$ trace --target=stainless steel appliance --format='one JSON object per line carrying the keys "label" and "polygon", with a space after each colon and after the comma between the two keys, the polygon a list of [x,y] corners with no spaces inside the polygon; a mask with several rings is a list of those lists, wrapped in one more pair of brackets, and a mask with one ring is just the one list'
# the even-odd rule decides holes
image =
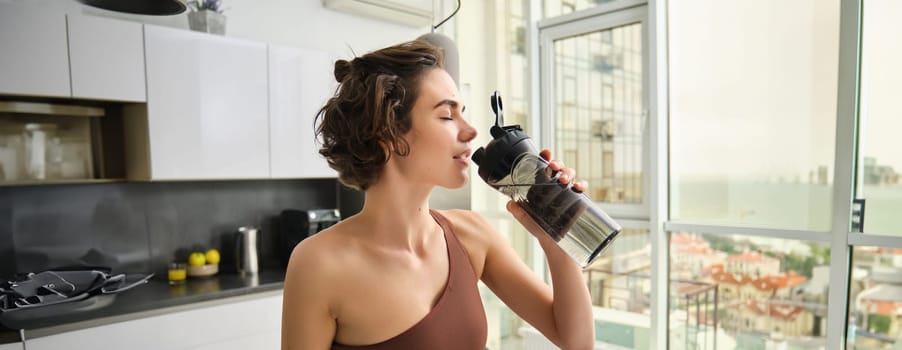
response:
{"label": "stainless steel appliance", "polygon": [[259,272],[258,263],[258,229],[254,227],[239,227],[235,240],[236,246],[236,270],[241,275],[255,275]]}
{"label": "stainless steel appliance", "polygon": [[287,266],[290,255],[296,245],[308,237],[333,225],[341,220],[339,209],[321,209],[305,210],[287,209],[282,211],[279,217],[279,243],[280,257],[284,266]]}

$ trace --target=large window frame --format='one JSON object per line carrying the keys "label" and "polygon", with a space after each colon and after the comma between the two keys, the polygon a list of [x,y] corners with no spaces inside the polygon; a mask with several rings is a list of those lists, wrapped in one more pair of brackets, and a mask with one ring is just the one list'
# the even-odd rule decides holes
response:
{"label": "large window frame", "polygon": [[[554,50],[555,41],[624,25],[636,23],[640,23],[645,34],[648,30],[648,21],[646,1],[623,1],[597,7],[538,22],[540,55],[540,81],[545,88],[540,97],[541,111],[531,114],[544,116],[540,118],[533,118],[540,133],[540,144],[549,147],[556,144],[555,129],[555,89],[547,88],[553,86],[553,69],[555,63]],[[600,207],[613,217],[620,218],[647,220],[649,216],[649,173],[653,171],[649,166],[649,152],[647,146],[642,149],[642,202],[634,204],[608,203],[597,203]],[[647,92],[650,86],[648,74],[644,74],[642,81],[644,95],[643,130],[643,145],[648,145],[649,104]],[[644,50],[645,54],[642,62],[643,72],[647,72],[650,60],[648,50]],[[642,42],[643,48],[648,48],[648,35],[643,35]]]}
{"label": "large window frame", "polygon": [[[530,44],[529,57],[531,63],[530,80],[531,101],[530,116],[552,116],[554,96],[547,94],[550,89],[545,88],[551,81],[552,47],[555,39],[582,34],[630,23],[641,22],[643,27],[643,45],[645,52],[642,64],[646,73],[643,81],[645,112],[645,142],[643,150],[643,204],[601,204],[602,208],[615,218],[625,227],[648,228],[651,247],[651,259],[650,278],[653,286],[668,286],[669,248],[664,223],[668,217],[667,158],[668,139],[667,98],[666,1],[622,0],[552,18],[540,20],[542,11],[540,3],[533,1],[530,8],[528,36]],[[652,287],[650,309],[651,330],[650,349],[668,349],[668,289]],[[539,139],[542,145],[554,145],[554,119],[546,117],[532,117],[529,122],[532,130],[542,130]],[[543,271],[546,267],[538,249],[533,248],[534,271]]]}
{"label": "large window frame", "polygon": [[[613,215],[645,219],[649,224],[652,246],[652,278],[655,287],[652,292],[652,324],[653,330],[652,349],[668,349],[668,295],[669,253],[669,231],[685,231],[717,235],[741,235],[817,242],[829,245],[831,253],[826,345],[831,347],[840,344],[846,349],[852,250],[855,246],[873,246],[893,248],[902,248],[902,237],[852,230],[852,216],[856,187],[859,112],[861,27],[863,0],[840,0],[839,61],[837,69],[838,88],[837,95],[831,230],[826,232],[701,224],[671,221],[669,216],[668,131],[669,126],[668,53],[668,0],[631,1],[625,0],[600,5],[594,8],[552,18],[540,20],[541,6],[534,4],[530,9],[531,27],[528,32],[531,47],[530,62],[540,62],[532,66],[546,67],[550,58],[547,53],[541,54],[539,48],[552,42],[541,34],[543,30],[569,22],[574,22],[633,7],[646,6],[646,49],[650,62],[645,63],[648,73],[647,96],[648,120],[647,161],[643,209],[605,206]],[[547,68],[533,68],[531,72],[532,116],[551,115],[553,91],[541,89],[551,79]],[[554,144],[553,121],[533,116],[530,121],[533,130],[542,130],[541,141],[545,144]]]}

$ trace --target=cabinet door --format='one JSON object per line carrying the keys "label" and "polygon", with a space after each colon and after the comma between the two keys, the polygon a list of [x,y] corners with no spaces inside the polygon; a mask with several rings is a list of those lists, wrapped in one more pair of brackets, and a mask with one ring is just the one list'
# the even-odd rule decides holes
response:
{"label": "cabinet door", "polygon": [[332,73],[333,65],[328,54],[320,51],[296,48],[269,46],[270,134],[271,170],[273,178],[313,178],[336,177],[336,172],[329,168],[327,162],[318,153],[319,146],[315,141],[315,116],[324,103],[333,94],[336,84]]}
{"label": "cabinet door", "polygon": [[22,346],[21,342],[15,342],[17,343],[0,344],[0,350],[22,350],[23,348],[23,344]]}
{"label": "cabinet door", "polygon": [[69,81],[69,65],[67,47],[66,20],[64,14],[44,11],[37,7],[24,3],[0,4],[0,53],[0,94],[64,97],[69,97],[71,93]]}
{"label": "cabinet door", "polygon": [[55,350],[62,349],[73,350],[106,349],[156,350],[165,349],[200,349],[233,350],[246,349],[277,350],[280,346],[281,324],[281,295],[275,296],[264,296],[213,306],[133,320],[27,340],[27,349],[32,350]]}
{"label": "cabinet door", "polygon": [[269,178],[269,144],[267,82],[267,49],[265,44],[176,29],[145,25],[145,41],[147,84],[147,105],[150,157],[150,177],[156,180]]}
{"label": "cabinet door", "polygon": [[72,92],[73,97],[93,99],[128,101],[145,101],[144,49],[142,24],[96,17],[73,15],[68,15],[69,54],[70,59]]}

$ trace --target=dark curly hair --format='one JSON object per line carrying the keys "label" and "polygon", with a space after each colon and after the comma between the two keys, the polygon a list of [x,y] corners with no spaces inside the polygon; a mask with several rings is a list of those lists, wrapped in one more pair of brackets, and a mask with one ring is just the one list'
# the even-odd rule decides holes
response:
{"label": "dark curly hair", "polygon": [[318,112],[316,134],[323,141],[319,153],[326,158],[331,168],[338,172],[339,181],[346,186],[364,191],[378,179],[392,152],[400,156],[409,155],[409,145],[403,136],[411,129],[411,110],[419,94],[420,81],[430,69],[443,68],[443,56],[440,49],[424,41],[412,41],[374,51],[349,61],[339,59],[334,66],[334,75],[339,84],[337,91]]}

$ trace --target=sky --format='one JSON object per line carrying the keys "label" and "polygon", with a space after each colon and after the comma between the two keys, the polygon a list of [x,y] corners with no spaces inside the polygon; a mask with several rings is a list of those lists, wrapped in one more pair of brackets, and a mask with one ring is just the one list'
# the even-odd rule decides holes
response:
{"label": "sky", "polygon": [[[727,2],[689,0],[670,8],[671,160],[676,174],[691,175],[723,174],[728,176],[759,178],[763,176],[807,179],[810,172],[826,164],[832,173],[834,159],[838,55],[839,5],[837,0],[811,0],[784,2],[733,1]],[[867,1],[864,12],[861,108],[861,155],[877,158],[878,164],[891,166],[902,173],[902,142],[897,130],[902,130],[902,109],[898,102],[898,82],[902,81],[902,41],[896,40],[902,33],[902,24],[895,19],[902,17],[902,2],[891,0]]]}

